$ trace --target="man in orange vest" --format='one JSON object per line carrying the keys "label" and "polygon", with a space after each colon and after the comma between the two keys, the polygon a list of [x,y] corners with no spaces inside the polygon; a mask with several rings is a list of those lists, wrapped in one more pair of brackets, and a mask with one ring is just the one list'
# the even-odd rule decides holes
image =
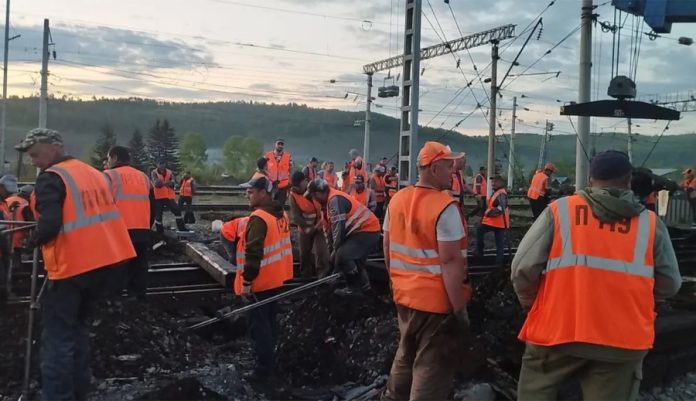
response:
{"label": "man in orange vest", "polygon": [[493,194],[488,200],[485,212],[477,231],[477,255],[483,255],[485,234],[489,232],[493,232],[495,237],[496,249],[496,266],[503,266],[504,256],[505,237],[510,226],[510,218],[507,194],[502,176],[496,175],[493,180]]}
{"label": "man in orange vest", "polygon": [[352,166],[349,170],[348,182],[347,191],[350,193],[353,189],[354,184],[355,186],[355,181],[357,176],[362,176],[363,182],[367,182],[368,178],[363,159],[358,156],[352,162]]}
{"label": "man in orange vest", "polygon": [[383,400],[447,400],[452,390],[454,373],[462,358],[463,335],[469,324],[467,308],[472,289],[465,283],[467,275],[466,248],[467,238],[460,211],[455,202],[445,191],[450,187],[454,160],[464,156],[460,153],[454,153],[446,146],[437,142],[426,142],[418,155],[419,179],[415,185],[400,190],[390,202],[384,221],[384,254],[390,277],[393,296],[397,311],[400,336],[399,346],[393,362]]}
{"label": "man in orange vest", "polygon": [[368,293],[371,289],[370,281],[365,268],[368,255],[375,250],[380,238],[380,228],[379,221],[373,213],[365,206],[346,193],[330,188],[326,181],[319,179],[309,182],[305,196],[318,202],[322,208],[322,217],[328,230],[327,235],[331,253],[329,259],[333,266],[343,274],[349,287],[337,290],[338,295],[350,295],[356,293]]}
{"label": "man in orange vest", "polygon": [[325,161],[322,167],[322,171],[318,173],[319,178],[324,179],[333,189],[338,189],[338,179],[337,175],[335,171],[335,165],[333,161]]}
{"label": "man in orange vest", "polygon": [[164,230],[163,221],[163,213],[165,209],[169,209],[174,215],[178,231],[188,231],[185,225],[179,208],[175,201],[175,177],[172,171],[167,168],[166,162],[162,160],[158,164],[156,169],[151,171],[150,178],[154,187],[155,206],[155,224],[157,232],[162,235]]}
{"label": "man in orange vest", "polygon": [[41,378],[42,400],[85,400],[90,387],[89,354],[89,327],[87,323],[99,297],[103,294],[114,267],[136,256],[125,224],[112,197],[108,183],[102,172],[64,153],[62,137],[57,131],[36,127],[14,149],[28,153],[33,165],[41,170],[36,180],[35,197],[32,207],[37,218],[37,227],[28,242],[33,246],[41,246],[48,283],[42,299]]}
{"label": "man in orange vest", "polygon": [[392,166],[385,175],[386,197],[386,204],[387,206],[391,199],[397,192],[398,190],[398,180],[399,180],[397,168]]}
{"label": "man in orange vest", "polygon": [[518,338],[527,343],[518,386],[518,400],[556,400],[559,385],[569,379],[579,379],[585,400],[633,400],[637,397],[642,373],[642,360],[653,345],[654,338],[655,302],[676,294],[681,284],[681,278],[669,235],[663,222],[638,202],[630,188],[632,166],[626,154],[616,151],[607,151],[594,156],[590,166],[590,187],[551,203],[534,223],[521,242],[513,261],[511,279],[522,307],[529,312]]}
{"label": "man in orange vest", "polygon": [[549,201],[549,186],[548,182],[551,175],[557,169],[553,163],[546,163],[543,170],[536,172],[531,181],[527,194],[534,219],[538,218],[538,217],[548,205]]}
{"label": "man in orange vest", "polygon": [[364,179],[362,175],[357,175],[355,179],[352,189],[349,194],[356,200],[360,203],[367,207],[371,212],[375,213],[376,209],[376,199],[374,194],[371,189],[366,187]]}
{"label": "man in orange vest", "polygon": [[681,183],[681,186],[683,190],[687,191],[696,189],[696,176],[693,169],[689,168],[687,168],[682,172],[683,180]]}
{"label": "man in orange vest", "polygon": [[[275,295],[277,290],[284,282],[293,278],[293,266],[292,245],[290,239],[290,223],[281,203],[272,199],[273,183],[263,176],[242,185],[246,190],[246,197],[253,210],[248,220],[242,241],[244,252],[237,252],[237,264],[238,268],[234,284],[234,292],[247,300],[261,301]],[[277,325],[276,321],[277,307],[275,302],[257,308],[250,312],[250,334],[256,356],[256,365],[253,371],[244,376],[248,381],[261,382],[267,380],[275,371],[275,346],[277,335]]]}
{"label": "man in orange vest", "polygon": [[[17,180],[14,175],[8,174],[0,177],[0,208],[3,220],[24,221],[32,221],[32,217],[26,220],[22,211],[29,210],[27,201],[15,194],[18,190]],[[0,235],[0,285],[10,281],[12,269],[21,266],[21,258],[22,244],[27,232],[23,230],[6,234]],[[2,224],[3,229],[8,229],[19,228],[11,224]],[[0,293],[0,298],[4,295]]]}
{"label": "man in orange vest", "polygon": [[275,149],[267,152],[265,156],[268,161],[268,176],[274,185],[274,200],[279,201],[282,205],[286,202],[288,194],[288,190],[290,183],[290,178],[292,171],[292,155],[288,152],[284,151],[285,140],[279,137],[275,142]]}
{"label": "man in orange vest", "polygon": [[308,165],[305,166],[302,170],[302,172],[307,179],[311,181],[312,180],[317,178],[318,176],[317,174],[318,160],[316,157],[312,157]]}
{"label": "man in orange vest", "polygon": [[477,200],[477,207],[468,214],[468,218],[485,212],[487,204],[487,191],[488,185],[487,168],[481,165],[478,172],[474,178],[473,189],[474,195]]}
{"label": "man in orange vest", "polygon": [[290,200],[289,198],[291,222],[297,226],[300,252],[300,276],[307,277],[325,276],[328,271],[329,263],[329,257],[327,244],[321,221],[321,213],[319,205],[315,202],[304,197],[307,188],[308,180],[302,172],[294,172],[291,181]]}
{"label": "man in orange vest", "polygon": [[191,210],[192,202],[192,198],[196,191],[196,183],[192,176],[190,171],[186,171],[179,184],[179,191],[178,206],[184,213],[183,219],[185,224],[191,224],[195,223],[195,217],[193,211]]}
{"label": "man in orange vest", "polygon": [[374,170],[372,177],[370,178],[369,187],[373,192],[375,196],[376,205],[375,212],[376,216],[381,220],[384,218],[386,197],[386,183],[385,181],[386,167],[380,164]]}
{"label": "man in orange vest", "polygon": [[104,173],[110,183],[111,193],[126,225],[131,241],[136,252],[136,258],[130,260],[124,267],[124,289],[131,295],[144,302],[147,288],[149,251],[151,238],[151,229],[155,214],[155,200],[152,185],[147,175],[131,166],[130,150],[122,146],[114,146],[108,151],[107,168]]}

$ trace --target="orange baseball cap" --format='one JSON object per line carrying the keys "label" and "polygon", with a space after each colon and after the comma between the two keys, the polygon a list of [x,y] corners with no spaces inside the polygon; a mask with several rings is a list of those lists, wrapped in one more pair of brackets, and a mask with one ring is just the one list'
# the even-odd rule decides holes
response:
{"label": "orange baseball cap", "polygon": [[451,151],[450,147],[434,141],[429,141],[424,144],[418,155],[418,166],[422,167],[427,166],[439,160],[456,160],[464,157],[464,153]]}

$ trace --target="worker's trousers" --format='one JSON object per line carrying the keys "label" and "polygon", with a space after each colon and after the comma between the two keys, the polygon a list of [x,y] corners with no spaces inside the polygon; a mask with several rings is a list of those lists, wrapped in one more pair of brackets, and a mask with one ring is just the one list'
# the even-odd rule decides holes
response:
{"label": "worker's trousers", "polygon": [[195,216],[192,210],[192,196],[179,196],[178,201],[178,206],[183,214],[184,224],[195,224]]}
{"label": "worker's trousers", "polygon": [[41,365],[42,399],[50,401],[85,400],[90,387],[88,320],[100,295],[104,293],[107,282],[114,278],[112,268],[105,267],[65,279],[57,280],[49,280],[41,299],[42,319],[41,354],[40,352]]}
{"label": "worker's trousers", "polygon": [[379,242],[380,236],[380,232],[370,233],[363,233],[354,233],[349,236],[336,252],[336,267],[345,277],[349,285],[356,287],[361,287],[362,290],[369,290],[371,286],[365,270],[365,266],[369,254],[375,250]]}
{"label": "worker's trousers", "polygon": [[[255,370],[260,374],[264,375],[268,375],[272,374],[275,368],[275,348],[277,340],[278,324],[276,319],[277,311],[277,302],[272,302],[249,311],[250,322],[249,331],[255,354],[256,362]],[[253,294],[257,302],[262,301],[278,293],[274,289]]]}
{"label": "worker's trousers", "polygon": [[328,273],[329,261],[329,256],[327,244],[324,232],[321,230],[315,230],[309,234],[302,232],[300,228],[299,238],[300,258],[300,269],[299,276],[304,277],[312,277],[316,276],[323,277]]}
{"label": "worker's trousers", "polygon": [[612,401],[616,400],[631,401],[637,398],[642,377],[642,359],[628,362],[607,362],[582,358],[569,355],[552,347],[539,346],[527,344],[522,361],[522,366],[518,386],[518,401],[549,401],[557,399],[559,386],[568,380],[573,378],[579,380],[582,390],[584,400],[593,400]]}
{"label": "worker's trousers", "polygon": [[136,257],[125,263],[123,267],[124,287],[128,292],[129,295],[134,295],[139,298],[144,299],[146,293],[148,278],[148,265],[150,246],[149,242],[133,242],[133,245],[136,252]]}
{"label": "worker's trousers", "polygon": [[496,266],[502,266],[504,261],[505,239],[506,230],[503,228],[494,227],[483,224],[480,224],[477,230],[477,252],[479,255],[483,255],[484,251],[485,234],[489,232],[493,232],[495,237],[496,249]]}
{"label": "worker's trousers", "polygon": [[533,216],[534,219],[537,219],[548,205],[549,201],[548,197],[542,196],[535,200],[531,199],[529,199],[529,201]]}
{"label": "worker's trousers", "polygon": [[398,323],[400,335],[399,347],[394,358],[389,377],[386,390],[382,397],[382,401],[411,400],[446,400],[451,398],[454,374],[461,360],[463,348],[463,334],[453,315],[449,314],[438,314],[419,311],[397,304]]}
{"label": "worker's trousers", "polygon": [[162,234],[164,229],[163,226],[163,213],[165,209],[169,210],[174,214],[176,221],[178,231],[185,231],[187,230],[180,212],[180,210],[174,199],[155,199],[156,206],[155,225],[158,233]]}

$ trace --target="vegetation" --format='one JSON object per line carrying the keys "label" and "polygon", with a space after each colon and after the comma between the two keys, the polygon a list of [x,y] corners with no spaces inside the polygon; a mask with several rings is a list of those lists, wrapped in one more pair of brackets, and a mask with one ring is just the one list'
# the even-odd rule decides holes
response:
{"label": "vegetation", "polygon": [[110,124],[106,123],[100,128],[100,135],[96,143],[92,149],[89,161],[92,166],[99,169],[103,168],[104,163],[107,158],[109,149],[116,144],[116,135],[113,128]]}
{"label": "vegetation", "polygon": [[150,166],[150,158],[146,148],[142,134],[139,129],[135,129],[127,145],[131,153],[131,162],[132,166],[140,170],[149,174]]}
{"label": "vegetation", "polygon": [[261,142],[251,137],[244,137],[235,135],[228,138],[223,145],[223,153],[225,160],[225,167],[231,176],[239,180],[252,175],[255,169],[257,160],[262,156],[263,148]]}
{"label": "vegetation", "polygon": [[181,165],[179,157],[179,153],[178,138],[176,137],[174,128],[167,119],[161,121],[158,119],[149,131],[147,150],[151,165],[156,165],[161,162],[165,162],[168,168],[176,174],[181,171]]}

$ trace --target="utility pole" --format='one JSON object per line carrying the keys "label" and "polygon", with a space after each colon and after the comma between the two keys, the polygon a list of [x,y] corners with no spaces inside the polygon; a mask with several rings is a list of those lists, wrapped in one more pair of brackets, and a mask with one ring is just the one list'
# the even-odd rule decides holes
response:
{"label": "utility pole", "polygon": [[633,159],[632,140],[632,122],[631,117],[627,118],[628,126],[628,134],[627,151],[629,159],[630,162],[633,163]]}
{"label": "utility pole", "polygon": [[401,110],[399,152],[399,165],[400,185],[404,186],[414,184],[417,179],[417,156],[419,148],[418,139],[419,84],[421,51],[420,44],[421,28],[422,0],[405,0],[405,19],[403,64],[401,90]]}
{"label": "utility pole", "polygon": [[[578,103],[582,104],[591,101],[591,86],[592,30],[593,0],[582,0],[581,19],[581,29],[579,73],[579,90]],[[589,161],[585,151],[590,142],[590,116],[578,116],[578,124],[576,150],[576,178],[575,176],[576,189],[584,188],[587,185],[589,177]]]}
{"label": "utility pole", "polygon": [[487,169],[488,173],[487,197],[489,200],[492,194],[493,178],[495,175],[495,163],[496,125],[497,103],[498,90],[497,83],[497,66],[499,57],[498,52],[498,40],[494,40],[490,42],[493,44],[492,49],[491,80],[490,106],[489,115],[489,130],[488,153]]}
{"label": "utility pole", "polygon": [[544,130],[544,133],[541,140],[541,142],[539,156],[537,169],[542,169],[543,166],[545,161],[546,155],[546,149],[548,138],[548,134],[549,124],[547,119]]}
{"label": "utility pole", "polygon": [[371,94],[373,78],[373,74],[368,72],[367,77],[367,91],[365,119],[365,123],[363,155],[364,162],[366,167],[370,160],[370,145],[371,111],[371,107],[372,99]]}
{"label": "utility pole", "polygon": [[6,135],[6,123],[7,91],[8,62],[9,34],[10,6],[10,0],[6,0],[6,7],[5,32],[4,48],[3,79],[2,106],[0,116],[0,174],[4,174],[5,170],[5,159],[6,153],[5,149]]}
{"label": "utility pole", "polygon": [[41,79],[41,81],[39,111],[39,119],[38,128],[46,128],[47,120],[47,103],[48,95],[47,91],[49,50],[48,51],[49,41],[49,19],[44,19],[43,41]]}
{"label": "utility pole", "polygon": [[508,159],[509,163],[508,174],[507,186],[509,191],[513,191],[514,179],[513,180],[514,173],[515,157],[514,142],[514,138],[516,126],[516,122],[517,96],[513,97],[512,122],[509,149],[509,154]]}

